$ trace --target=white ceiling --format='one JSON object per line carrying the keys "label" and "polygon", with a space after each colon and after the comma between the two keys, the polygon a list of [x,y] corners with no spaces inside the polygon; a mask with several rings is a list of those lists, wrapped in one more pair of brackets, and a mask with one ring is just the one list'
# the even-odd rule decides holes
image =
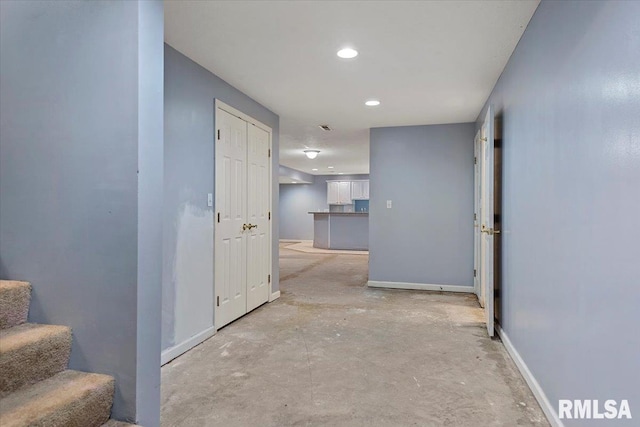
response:
{"label": "white ceiling", "polygon": [[[280,119],[280,164],[313,174],[325,174],[333,172],[356,173],[369,173],[369,128],[374,127],[467,122],[475,120],[537,6],[540,0],[499,1],[196,1],[165,1],[165,38],[167,43],[279,115]],[[347,45],[360,51],[357,58],[349,60],[339,59],[335,53]],[[316,148],[322,151],[315,160],[308,160],[301,151],[306,148]],[[364,100],[378,98],[382,104],[377,107],[365,107]],[[327,132],[317,127],[321,124],[329,124],[335,130]]]}

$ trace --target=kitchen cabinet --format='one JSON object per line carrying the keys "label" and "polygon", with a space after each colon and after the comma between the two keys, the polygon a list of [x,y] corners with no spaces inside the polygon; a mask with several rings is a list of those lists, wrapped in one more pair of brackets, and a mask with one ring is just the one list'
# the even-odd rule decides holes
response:
{"label": "kitchen cabinet", "polygon": [[327,203],[330,205],[345,205],[353,203],[351,194],[351,190],[352,190],[350,181],[328,181],[327,183],[328,187],[327,192]]}
{"label": "kitchen cabinet", "polygon": [[369,200],[369,180],[359,180],[351,182],[352,188],[351,196],[352,200]]}

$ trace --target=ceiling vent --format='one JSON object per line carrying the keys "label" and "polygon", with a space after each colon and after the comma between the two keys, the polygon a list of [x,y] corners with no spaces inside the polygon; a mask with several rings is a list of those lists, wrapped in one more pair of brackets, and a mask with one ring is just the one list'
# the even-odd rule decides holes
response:
{"label": "ceiling vent", "polygon": [[329,131],[333,130],[328,126],[330,125],[323,124],[318,126],[320,127],[320,128],[325,131]]}

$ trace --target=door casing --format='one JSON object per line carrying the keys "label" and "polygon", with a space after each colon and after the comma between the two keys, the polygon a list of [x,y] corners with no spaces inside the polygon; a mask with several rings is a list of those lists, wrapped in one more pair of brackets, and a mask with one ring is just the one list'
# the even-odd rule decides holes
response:
{"label": "door casing", "polygon": [[475,271],[474,288],[481,306],[484,308],[487,331],[489,336],[494,336],[494,201],[494,123],[493,108],[489,106],[485,119],[474,140],[475,166],[474,196],[475,201],[474,236],[474,267]]}

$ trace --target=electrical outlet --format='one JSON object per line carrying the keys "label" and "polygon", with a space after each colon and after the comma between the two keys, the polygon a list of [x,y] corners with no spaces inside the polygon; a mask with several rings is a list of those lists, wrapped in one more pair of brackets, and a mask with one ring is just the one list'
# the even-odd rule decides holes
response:
{"label": "electrical outlet", "polygon": [[392,207],[392,202],[391,200],[387,200],[386,205],[387,203],[387,209],[391,209]]}
{"label": "electrical outlet", "polygon": [[207,202],[208,207],[213,207],[213,195],[212,193],[208,193],[208,197]]}

